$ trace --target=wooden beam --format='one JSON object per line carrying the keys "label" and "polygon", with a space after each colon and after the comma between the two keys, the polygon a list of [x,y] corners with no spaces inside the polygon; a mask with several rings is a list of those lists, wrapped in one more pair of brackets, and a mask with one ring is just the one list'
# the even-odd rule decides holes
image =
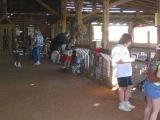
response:
{"label": "wooden beam", "polygon": [[37,2],[41,5],[48,10],[53,14],[56,14],[57,16],[57,12],[48,5],[41,0],[34,0]]}
{"label": "wooden beam", "polygon": [[67,13],[66,8],[67,0],[62,0],[61,3],[61,16],[62,28],[62,32],[66,32],[66,28],[67,24],[66,26],[67,17]]}
{"label": "wooden beam", "polygon": [[[110,8],[113,7],[123,4],[134,0],[120,0],[115,2],[114,2],[110,4],[109,5]],[[84,19],[83,17],[84,22],[86,22],[88,18],[89,20],[91,17],[92,16],[93,16],[99,13],[101,11],[98,10],[96,10],[90,13],[86,16],[85,17]],[[95,9],[95,8],[94,7],[94,9]]]}
{"label": "wooden beam", "polygon": [[83,24],[82,17],[83,17],[82,12],[83,0],[77,0],[77,2],[75,2],[76,6],[75,4],[76,8],[76,12],[78,25],[82,25]]}
{"label": "wooden beam", "polygon": [[83,4],[83,0],[77,0],[77,2],[75,2],[76,9],[76,13],[77,27],[77,33],[78,33],[76,37],[77,37],[77,39],[78,45],[81,41],[82,34],[80,30],[83,29],[83,23],[82,18],[83,20],[82,8]]}
{"label": "wooden beam", "polygon": [[[157,25],[157,34],[158,32],[157,37],[157,43],[160,44],[160,25]],[[160,0],[156,0],[157,4],[157,13],[160,14]]]}
{"label": "wooden beam", "polygon": [[93,11],[93,12],[89,14],[84,17],[83,18],[83,22],[86,23],[88,23],[86,22],[91,20],[91,19],[96,17],[98,12],[99,14],[100,12],[100,10],[97,10]]}
{"label": "wooden beam", "polygon": [[134,8],[135,6],[141,9],[146,8],[144,9],[155,10],[157,9],[151,5],[144,4],[143,2],[137,1],[134,3],[129,3],[127,6],[129,5],[133,7],[130,8]]}
{"label": "wooden beam", "polygon": [[143,0],[144,2],[153,3],[151,4],[156,4],[156,1],[152,0]]}
{"label": "wooden beam", "polygon": [[[22,15],[26,16],[24,15],[31,16],[47,16],[45,15],[50,16],[54,14],[48,13],[12,13],[13,16],[14,15]],[[7,14],[3,13],[0,13],[0,15],[5,15]],[[6,15],[11,15],[10,13],[6,13],[8,14]]]}
{"label": "wooden beam", "polygon": [[131,1],[135,1],[133,0],[120,0],[112,3],[110,3],[110,7],[115,7],[126,3]]}
{"label": "wooden beam", "polygon": [[105,49],[109,47],[109,33],[108,29],[109,23],[109,0],[103,0],[103,47],[102,45],[103,49]]}
{"label": "wooden beam", "polygon": [[92,7],[94,12],[96,9],[96,2],[98,1],[94,0],[93,1],[93,6]]}

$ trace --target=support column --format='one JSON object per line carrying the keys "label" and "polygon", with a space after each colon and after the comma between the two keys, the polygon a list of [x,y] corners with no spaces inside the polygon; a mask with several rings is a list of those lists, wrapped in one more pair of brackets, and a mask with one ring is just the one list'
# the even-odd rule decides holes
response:
{"label": "support column", "polygon": [[13,38],[12,33],[12,27],[8,27],[8,37],[9,41],[8,42],[9,51],[11,54],[12,50],[12,36]]}
{"label": "support column", "polygon": [[81,37],[80,38],[81,34],[80,32],[83,25],[83,23],[82,19],[83,19],[82,11],[83,1],[85,0],[77,0],[77,2],[75,2],[76,11],[77,25],[77,42],[80,43]]}
{"label": "support column", "polygon": [[[132,23],[131,21],[128,25],[128,33],[132,36],[132,40],[133,40],[134,40],[133,36],[134,37],[133,35],[134,25],[133,21]],[[133,41],[131,41],[133,42],[135,41]]]}
{"label": "support column", "polygon": [[[110,8],[109,4],[109,0],[103,0],[103,26],[102,41],[103,39],[102,44],[102,48],[104,49],[108,48],[106,49],[109,49],[109,30],[108,32],[109,24],[109,6]],[[112,74],[111,71],[111,64],[109,63],[112,63],[108,60],[106,61],[103,57],[102,61],[103,61],[102,67],[102,71],[103,83],[109,86],[111,86],[112,81],[111,78],[112,78],[111,75]]]}
{"label": "support column", "polygon": [[109,47],[109,33],[108,29],[109,25],[109,0],[103,0],[103,32],[102,36],[103,34],[102,40],[103,38],[102,44],[102,48],[104,48],[104,49]]}
{"label": "support column", "polygon": [[62,0],[61,5],[61,11],[62,17],[61,15],[62,28],[62,32],[66,32],[67,25],[66,21],[67,23],[67,13],[66,8],[67,0]]}
{"label": "support column", "polygon": [[2,30],[2,26],[0,26],[0,44],[1,42],[0,47],[0,55],[2,55],[3,51],[3,43]]}
{"label": "support column", "polygon": [[[159,25],[160,21],[157,21],[158,25],[157,26],[157,44],[160,44],[160,23]],[[160,0],[157,0],[157,8],[158,18],[160,15],[159,16],[160,13]],[[156,19],[159,20],[160,20],[160,19]]]}
{"label": "support column", "polygon": [[51,24],[51,38],[52,40],[55,36],[55,30],[54,27],[55,29],[55,24]]}
{"label": "support column", "polygon": [[93,11],[96,11],[96,0],[93,0]]}
{"label": "support column", "polygon": [[128,25],[128,33],[132,36],[133,36],[134,24],[135,23],[130,22]]}

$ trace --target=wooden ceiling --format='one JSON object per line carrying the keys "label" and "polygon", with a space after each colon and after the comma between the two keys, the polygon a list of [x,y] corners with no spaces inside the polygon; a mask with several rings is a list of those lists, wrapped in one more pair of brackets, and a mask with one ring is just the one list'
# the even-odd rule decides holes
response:
{"label": "wooden ceiling", "polygon": [[[110,0],[110,7],[111,5],[110,11],[111,13],[122,12],[126,13],[128,12],[126,11],[131,11],[127,13],[133,13],[132,12],[132,10],[134,14],[134,11],[139,12],[146,14],[154,14],[157,10],[156,0]],[[102,10],[103,2],[103,0],[84,0],[83,5],[82,11],[83,10],[85,12],[92,12],[93,10],[93,6],[97,5],[96,6],[96,9]],[[68,7],[68,11],[74,11],[75,9],[75,7],[74,2],[77,0],[68,0],[67,7]]]}
{"label": "wooden ceiling", "polygon": [[[10,13],[31,13],[44,14],[46,13],[51,14],[55,14],[59,12],[60,6],[60,2],[59,0],[5,0],[8,2],[7,3],[7,12]],[[0,12],[1,14],[3,10],[1,10],[3,7],[3,4],[2,4],[3,2],[1,2],[2,0],[0,0],[0,3],[1,4],[0,7]],[[4,0],[3,0],[4,1],[6,1]]]}
{"label": "wooden ceiling", "polygon": [[[157,0],[110,0],[110,10],[111,20],[115,21],[119,19],[119,20],[123,21],[127,20],[126,21],[134,20],[135,17],[141,21],[150,22],[152,22],[153,24],[154,18],[154,13],[158,12],[157,11]],[[60,13],[61,9],[60,8],[62,0],[7,0],[7,12],[9,13],[13,13],[21,15],[23,15],[23,13],[26,13],[36,15],[46,14],[51,15],[55,15],[59,16],[61,12]],[[85,16],[85,14],[88,14],[94,12],[95,10],[99,10],[99,13],[92,18],[91,19],[90,21],[99,20],[100,20],[99,16],[101,16],[99,14],[103,13],[103,0],[83,0],[83,5],[82,10]],[[79,0],[67,0],[66,10],[68,11],[68,14],[75,14],[75,3]],[[0,14],[3,14],[1,10],[1,8],[4,6],[0,5]],[[143,21],[142,19],[143,17]]]}
{"label": "wooden ceiling", "polygon": [[[62,0],[7,0],[7,8],[8,12],[13,12],[22,13],[26,12],[39,13],[53,13],[53,11],[58,12],[60,11],[60,7]],[[126,11],[132,11],[127,13],[130,13],[134,13],[134,11],[139,12],[146,14],[154,14],[157,10],[157,6],[156,1],[158,0],[110,0],[110,12],[112,13],[116,12],[115,13],[123,12],[126,13],[128,12]],[[83,0],[83,6],[82,11],[85,12],[92,12],[94,7],[94,9],[102,10],[103,2],[103,0]],[[75,2],[77,2],[77,0],[67,0],[67,10],[72,12],[75,11]]]}

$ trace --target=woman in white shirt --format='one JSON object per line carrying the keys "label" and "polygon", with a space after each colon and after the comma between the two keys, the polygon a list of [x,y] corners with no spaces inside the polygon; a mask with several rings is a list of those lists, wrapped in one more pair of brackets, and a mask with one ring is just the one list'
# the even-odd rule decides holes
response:
{"label": "woman in white shirt", "polygon": [[132,67],[131,63],[135,61],[135,58],[131,58],[130,55],[128,48],[131,45],[132,41],[131,35],[124,33],[126,34],[123,34],[120,40],[118,45],[112,49],[112,55],[111,53],[112,59],[112,63],[113,67],[117,69],[117,72],[116,76],[118,81],[119,89],[119,99],[120,101],[119,106],[118,108],[123,111],[132,111],[130,110],[136,107],[130,104],[132,103],[129,102],[130,92],[131,94],[132,82],[131,78],[132,74]]}

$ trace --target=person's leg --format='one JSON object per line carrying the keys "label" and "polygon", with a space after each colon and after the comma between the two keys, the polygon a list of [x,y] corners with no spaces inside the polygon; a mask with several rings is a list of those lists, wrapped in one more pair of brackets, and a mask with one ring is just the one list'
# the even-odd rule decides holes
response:
{"label": "person's leg", "polygon": [[127,88],[125,92],[125,102],[126,106],[127,106],[131,109],[135,108],[136,107],[132,105],[129,101],[129,100],[131,96],[131,92],[133,87],[132,83],[131,76],[127,77],[126,78],[127,84]]}
{"label": "person's leg", "polygon": [[132,86],[128,86],[125,92],[125,101],[129,101],[129,99],[131,95]]}
{"label": "person's leg", "polygon": [[64,68],[67,68],[67,63],[68,63],[67,59],[69,59],[67,57],[69,56],[65,55],[64,56]]}
{"label": "person's leg", "polygon": [[21,67],[21,58],[20,53],[17,53],[17,57],[18,67]]}
{"label": "person's leg", "polygon": [[33,48],[33,56],[35,63],[36,61],[36,48]]}
{"label": "person's leg", "polygon": [[121,110],[126,111],[131,111],[131,109],[130,108],[126,106],[125,98],[125,94],[127,89],[127,77],[123,77],[119,78],[116,79],[118,79],[119,91],[119,102],[120,100],[119,107],[117,107]]}
{"label": "person's leg", "polygon": [[160,98],[156,99],[152,99],[152,103],[153,109],[151,115],[150,120],[156,120],[157,118],[157,116],[160,110]]}
{"label": "person's leg", "polygon": [[37,61],[40,62],[41,54],[41,47],[38,47],[37,50]]}
{"label": "person's leg", "polygon": [[70,62],[69,57],[68,55],[67,57],[66,64],[66,68],[69,69]]}
{"label": "person's leg", "polygon": [[128,101],[129,101],[129,99],[131,96],[131,91],[133,87],[131,77],[130,75],[129,78],[128,76],[126,80],[127,82],[127,89],[125,93],[125,100]]}
{"label": "person's leg", "polygon": [[58,65],[60,62],[61,56],[59,52],[58,51],[57,61]]}
{"label": "person's leg", "polygon": [[40,65],[39,58],[39,50],[37,46],[35,49],[34,47],[34,54],[35,62],[37,62],[33,65]]}
{"label": "person's leg", "polygon": [[150,120],[150,116],[152,111],[152,100],[148,98],[147,99],[147,104],[144,111],[144,120]]}
{"label": "person's leg", "polygon": [[125,101],[125,95],[126,87],[119,87],[119,99],[121,103]]}
{"label": "person's leg", "polygon": [[39,52],[38,56],[39,55],[38,59],[40,63],[41,61],[41,53],[43,49],[43,46],[40,46],[39,49],[38,54]]}
{"label": "person's leg", "polygon": [[14,54],[15,58],[14,66],[17,67],[18,67],[18,57],[17,52]]}
{"label": "person's leg", "polygon": [[71,60],[71,56],[68,56],[68,60],[67,67],[70,68]]}
{"label": "person's leg", "polygon": [[126,107],[125,96],[125,92],[127,88],[123,87],[120,87],[119,90],[119,101],[120,99],[119,107],[118,108],[123,111],[131,111],[131,110],[127,105]]}
{"label": "person's leg", "polygon": [[120,102],[124,102],[125,100],[125,92],[127,88],[127,84],[126,77],[120,77],[122,78],[117,78],[119,87],[119,98]]}

